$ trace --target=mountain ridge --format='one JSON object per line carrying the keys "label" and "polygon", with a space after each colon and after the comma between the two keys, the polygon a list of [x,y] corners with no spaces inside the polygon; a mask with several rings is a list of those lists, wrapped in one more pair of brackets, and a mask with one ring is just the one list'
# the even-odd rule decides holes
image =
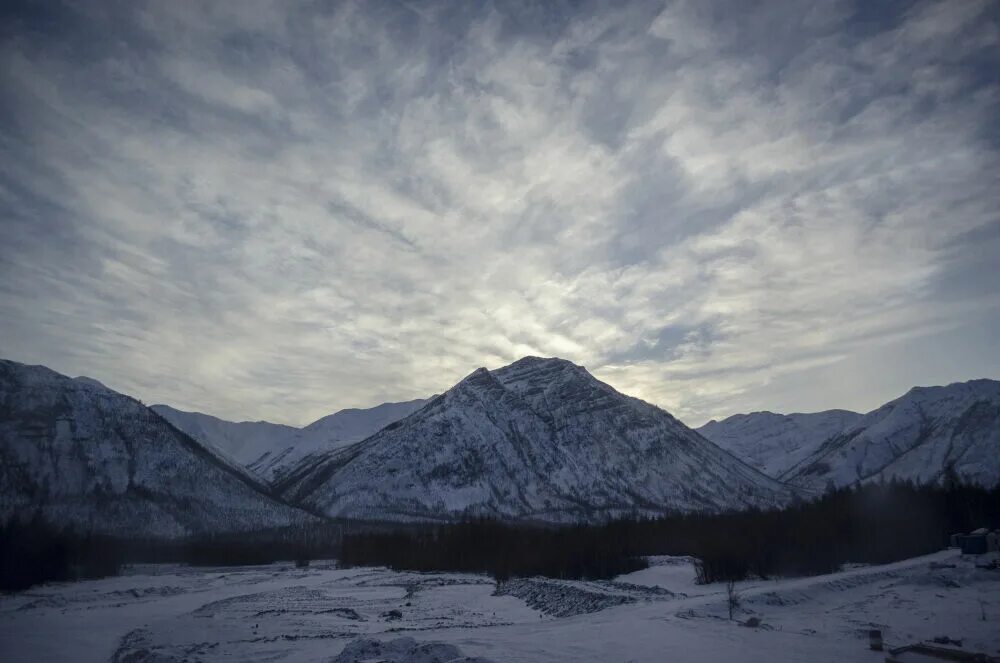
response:
{"label": "mountain ridge", "polygon": [[812,453],[825,441],[842,431],[845,427],[861,418],[862,414],[846,410],[833,409],[814,413],[798,413],[782,414],[769,411],[760,411],[743,414],[736,414],[721,420],[713,420],[696,429],[700,433],[723,448],[729,450],[769,476],[778,477],[794,465]]}
{"label": "mountain ridge", "polygon": [[942,386],[914,387],[901,396],[868,413],[860,420],[823,444],[812,454],[785,472],[781,478],[801,488],[814,489],[832,486],[838,487],[864,481],[900,479],[924,483],[939,483],[950,473],[960,481],[988,486],[1000,484],[1000,380],[975,379]]}
{"label": "mountain ridge", "polygon": [[420,407],[426,400],[416,399],[411,401],[385,403],[369,408],[350,408],[327,415],[301,428],[264,421],[233,422],[200,412],[183,411],[161,403],[150,407],[178,428],[202,443],[217,450],[269,484],[293,466],[311,455],[357,442]]}
{"label": "mountain ridge", "polygon": [[713,420],[698,429],[708,438],[744,458],[773,477],[787,482],[811,494],[832,487],[841,487],[860,482],[895,479],[927,483],[942,482],[947,474],[960,481],[988,486],[1000,484],[1000,420],[1000,381],[980,378],[945,385],[911,387],[904,394],[864,414],[843,410],[831,410],[815,413],[779,414],[767,411],[733,415],[722,420]]}
{"label": "mountain ridge", "polygon": [[238,531],[311,522],[316,517],[288,504],[255,478],[180,431],[137,400],[92,381],[69,378],[43,366],[30,366],[0,359],[0,522],[40,515],[54,525],[91,533],[175,537],[200,532]]}
{"label": "mountain ridge", "polygon": [[320,457],[312,467],[300,465],[276,486],[287,497],[335,517],[442,520],[480,516],[565,522],[633,514],[772,504],[792,499],[791,491],[722,450],[657,407],[622,394],[567,360],[527,357],[494,371],[480,368],[400,422],[351,447]]}
{"label": "mountain ridge", "polygon": [[[784,415],[766,411],[731,416],[693,430],[661,408],[620,392],[568,360],[528,356],[496,369],[477,368],[443,393],[432,398],[339,411],[300,429],[266,422],[234,422],[160,405],[149,407],[88,377],[69,378],[45,367],[0,361],[0,521],[38,510],[56,522],[103,532],[125,527],[161,536],[301,523],[315,516],[395,521],[450,521],[470,517],[569,523],[668,513],[778,507],[831,487],[893,478],[933,484],[953,479],[984,485],[1000,484],[1000,382],[983,378],[937,387],[918,387],[866,414],[840,410]],[[203,429],[218,426],[253,461],[248,465],[195,433],[208,437],[219,432]],[[278,468],[268,476],[260,471],[265,461]],[[294,449],[311,430],[312,442]],[[245,431],[261,433],[260,439],[248,439]],[[254,459],[262,444],[271,446]]]}

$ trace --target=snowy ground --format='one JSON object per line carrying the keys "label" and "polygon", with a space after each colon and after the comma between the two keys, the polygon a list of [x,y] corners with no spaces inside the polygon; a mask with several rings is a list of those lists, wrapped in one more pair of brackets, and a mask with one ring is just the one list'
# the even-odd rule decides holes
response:
{"label": "snowy ground", "polygon": [[[9,661],[332,661],[349,645],[341,660],[445,661],[461,654],[495,661],[677,661],[882,661],[882,656],[867,650],[867,629],[880,627],[891,645],[943,636],[962,640],[965,648],[1000,655],[1000,571],[981,570],[953,550],[885,566],[859,568],[828,576],[744,583],[740,588],[744,607],[738,618],[759,617],[762,625],[754,629],[729,620],[722,586],[697,586],[689,559],[653,558],[653,567],[606,582],[523,580],[506,585],[498,596],[493,581],[476,575],[396,573],[382,569],[337,570],[333,564],[314,563],[310,569],[296,569],[288,565],[208,569],[162,566],[135,568],[126,577],[48,586],[0,599],[0,660]],[[363,643],[365,636],[392,644]]]}

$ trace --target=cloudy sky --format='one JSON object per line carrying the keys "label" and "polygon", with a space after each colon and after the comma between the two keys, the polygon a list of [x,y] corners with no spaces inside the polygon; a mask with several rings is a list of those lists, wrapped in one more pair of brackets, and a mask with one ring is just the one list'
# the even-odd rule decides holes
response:
{"label": "cloudy sky", "polygon": [[0,356],[93,377],[137,397],[232,418],[304,424],[335,409],[424,396],[440,391],[481,365],[492,369],[528,354],[570,358],[621,390],[664,406],[689,423],[747,410],[870,409],[913,386],[1000,375],[1000,25],[997,2],[970,0],[934,2],[489,2],[162,2],[2,3],[0,50]]}

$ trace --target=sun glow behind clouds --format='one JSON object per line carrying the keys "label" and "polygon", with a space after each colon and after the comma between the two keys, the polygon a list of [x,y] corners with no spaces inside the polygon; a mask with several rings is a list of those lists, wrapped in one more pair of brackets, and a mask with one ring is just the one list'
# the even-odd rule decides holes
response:
{"label": "sun glow behind clouds", "polygon": [[557,4],[343,3],[328,5],[160,3],[126,8],[94,3],[41,16],[12,6],[3,31],[1,210],[0,354],[88,375],[141,397],[229,417],[303,423],[338,408],[435,394],[479,365],[495,368],[526,354],[562,356],[584,365],[625,392],[659,403],[691,423],[743,409],[873,408],[915,382],[943,382],[1000,372],[1000,347],[988,330],[1000,322],[995,256],[1000,249],[998,135],[998,31],[995,6],[971,1],[920,4],[877,14],[851,3],[770,3],[748,15],[737,3],[633,3],[617,8]]}

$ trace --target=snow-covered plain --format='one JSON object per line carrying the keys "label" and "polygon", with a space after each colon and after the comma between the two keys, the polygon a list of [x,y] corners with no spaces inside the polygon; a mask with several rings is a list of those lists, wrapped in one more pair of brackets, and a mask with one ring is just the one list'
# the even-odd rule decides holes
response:
{"label": "snow-covered plain", "polygon": [[[344,660],[358,660],[373,648],[358,639],[369,638],[394,643],[383,651],[421,650],[424,661],[445,660],[427,654],[478,656],[498,663],[525,661],[883,661],[883,655],[867,650],[867,629],[880,628],[891,645],[942,636],[963,640],[965,649],[1000,654],[1000,572],[977,569],[954,550],[884,566],[858,568],[827,576],[742,583],[739,621],[728,621],[724,588],[718,585],[696,586],[690,559],[654,558],[652,567],[604,583],[524,579],[506,587],[500,596],[490,578],[475,575],[403,573],[371,568],[340,570],[332,563],[316,563],[304,570],[285,563],[259,567],[195,569],[175,566],[136,567],[124,576],[95,581],[50,585],[0,599],[0,659],[7,661],[330,661],[350,645],[359,656],[345,655]],[[740,624],[753,614],[763,624],[755,629]]]}

